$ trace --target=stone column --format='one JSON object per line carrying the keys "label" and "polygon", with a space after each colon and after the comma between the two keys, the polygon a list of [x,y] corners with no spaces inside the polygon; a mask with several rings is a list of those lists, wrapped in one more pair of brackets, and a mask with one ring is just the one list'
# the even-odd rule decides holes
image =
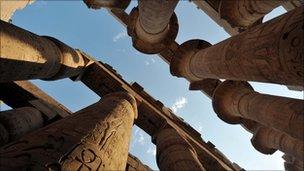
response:
{"label": "stone column", "polygon": [[81,73],[87,62],[79,52],[59,41],[53,38],[47,37],[42,37],[18,27],[3,21],[0,21],[0,37],[1,35],[0,44],[1,48],[0,65],[0,82],[4,82],[20,80],[37,79],[57,79],[75,76]]}
{"label": "stone column", "polygon": [[102,8],[115,9],[123,10],[127,8],[130,3],[131,0],[83,0],[84,2],[89,8],[98,9]]}
{"label": "stone column", "polygon": [[275,96],[263,94],[254,91],[252,87],[246,82],[230,81],[225,81],[218,86],[215,91],[213,97],[212,101],[214,110],[221,119],[226,122],[232,124],[240,123],[240,119],[249,119],[257,122],[262,125],[275,129],[282,131],[291,136],[300,140],[303,140],[304,120],[304,101],[302,100],[295,99],[284,97]]}
{"label": "stone column", "polygon": [[6,142],[12,141],[18,139],[27,133],[28,133],[42,127],[44,122],[42,115],[38,109],[31,107],[20,107],[22,108],[18,108],[10,110],[0,112],[0,123],[8,133],[8,141]]}
{"label": "stone column", "polygon": [[303,27],[304,15],[303,16],[304,5],[281,16],[267,22],[251,28],[242,33],[227,39],[210,47],[201,44],[205,47],[194,54],[182,55],[172,59],[170,68],[173,75],[185,77],[191,81],[197,81],[208,78],[234,80],[255,81],[300,86],[304,86],[304,39],[302,25]]}
{"label": "stone column", "polygon": [[127,165],[125,169],[125,171],[151,171],[153,170],[146,165],[141,162],[138,158],[134,156],[129,153],[128,159],[127,161]]}
{"label": "stone column", "polygon": [[298,160],[291,156],[286,154],[285,154],[281,157],[285,160],[284,164],[285,170],[290,171],[303,171],[304,166],[303,161],[304,160]]}
{"label": "stone column", "polygon": [[144,53],[152,54],[159,53],[171,44],[173,43],[177,35],[178,29],[177,17],[174,12],[174,10],[179,0],[170,0],[166,1],[160,0],[138,0],[138,8],[134,8],[130,14],[130,21],[128,25],[128,34],[132,37],[133,45],[136,49]]}
{"label": "stone column", "polygon": [[187,170],[205,170],[205,169],[201,164],[195,151],[191,145],[175,130],[172,128],[165,128],[159,131],[155,137],[157,150],[157,163],[160,170],[168,170],[172,171]]}
{"label": "stone column", "polygon": [[47,126],[26,136],[15,142],[7,145],[0,149],[0,170],[64,170],[68,171],[73,170],[124,170],[126,166],[131,130],[134,120],[137,116],[136,100],[130,95],[126,93],[113,93],[103,97],[102,100],[63,119]]}
{"label": "stone column", "polygon": [[239,0],[235,1],[229,0],[221,0],[220,3],[219,11],[221,18],[227,20],[231,25],[233,27],[245,28],[251,25],[257,21],[257,20],[262,19],[264,15],[268,14],[270,12],[275,8],[283,4],[284,0],[264,0],[266,1],[260,0]]}
{"label": "stone column", "polygon": [[175,8],[178,2],[178,0],[170,0],[166,1],[160,0],[156,0],[152,1],[148,0],[139,0],[138,4],[139,8],[139,18],[138,22],[139,22],[142,29],[148,33],[153,34],[157,34],[163,31],[168,25]]}
{"label": "stone column", "polygon": [[286,134],[279,131],[262,126],[257,129],[257,130],[254,134],[253,138],[251,140],[252,144],[255,148],[257,150],[265,154],[271,154],[277,150],[277,149],[289,155],[293,156],[299,160],[303,160],[304,158],[304,146],[303,141],[301,141],[292,137],[291,137]]}

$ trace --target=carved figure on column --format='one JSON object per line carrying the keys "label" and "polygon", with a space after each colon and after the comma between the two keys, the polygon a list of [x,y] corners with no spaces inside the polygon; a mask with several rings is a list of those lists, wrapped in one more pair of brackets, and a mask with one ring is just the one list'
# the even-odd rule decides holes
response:
{"label": "carved figure on column", "polygon": [[135,99],[130,95],[126,93],[113,93],[103,97],[102,100],[65,118],[28,135],[13,143],[6,145],[0,149],[0,170],[23,170],[27,169],[34,170],[88,170],[121,170],[125,169],[128,155],[128,147],[134,118],[137,118],[137,109]]}
{"label": "carved figure on column", "polygon": [[[283,15],[257,26],[250,28],[242,33],[229,38],[219,43],[209,47],[205,43],[203,48],[195,53],[181,54],[177,54],[177,57],[172,59],[170,66],[172,74],[179,77],[184,77],[191,81],[199,81],[207,78],[236,80],[247,81],[253,81],[291,85],[304,87],[304,35],[303,25],[304,19],[303,11],[304,6],[301,6]],[[185,46],[181,45],[178,51],[182,51]]]}

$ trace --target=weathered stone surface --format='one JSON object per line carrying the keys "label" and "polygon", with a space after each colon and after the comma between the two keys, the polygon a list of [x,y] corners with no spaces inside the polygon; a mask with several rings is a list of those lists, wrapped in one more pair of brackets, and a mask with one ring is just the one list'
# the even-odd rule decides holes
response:
{"label": "weathered stone surface", "polygon": [[36,108],[37,109],[43,114],[46,116],[47,120],[53,119],[59,115],[59,116],[63,117],[67,116],[71,114],[71,111],[58,102],[32,83],[28,81],[17,81],[13,82],[10,82],[0,83],[0,98],[4,103],[13,108],[18,108],[27,106],[31,106]]}
{"label": "weathered stone surface", "polygon": [[251,25],[275,8],[283,4],[284,0],[239,0],[235,1],[227,0],[221,0],[219,10],[221,17],[226,20],[234,27],[245,28]]}
{"label": "weathered stone surface", "polygon": [[218,86],[215,91],[212,102],[215,111],[221,119],[228,123],[235,124],[240,123],[242,118],[245,119],[249,119],[257,122],[262,125],[282,131],[291,136],[300,140],[303,140],[304,120],[304,100],[295,99],[284,97],[274,96],[255,92],[249,84],[245,82],[231,81],[225,81]]}
{"label": "weathered stone surface", "polygon": [[300,160],[304,160],[304,146],[303,141],[294,138],[289,136],[286,134],[279,131],[262,126],[256,130],[256,131],[251,141],[254,147],[259,151],[265,154],[271,154],[277,150],[277,149]]}
{"label": "weathered stone surface", "polygon": [[9,141],[15,140],[19,138],[23,135],[43,126],[43,120],[42,115],[39,110],[36,109],[32,107],[22,107],[20,108],[14,109],[0,112],[0,122],[4,127],[7,131],[9,136]]}
{"label": "weathered stone surface", "polygon": [[156,0],[152,1],[148,0],[139,0],[138,6],[139,10],[139,20],[140,24],[144,30],[148,33],[153,34],[157,34],[161,32],[167,27],[171,17],[178,2],[178,0],[168,0],[170,1]]}
{"label": "weathered stone surface", "polygon": [[151,169],[146,165],[142,163],[139,159],[129,153],[128,159],[127,161],[127,165],[125,170],[128,171],[152,171],[152,169]]}
{"label": "weathered stone surface", "polygon": [[168,170],[172,171],[187,170],[205,170],[205,169],[200,162],[196,153],[192,146],[183,138],[179,134],[177,131],[171,128],[166,128],[161,130],[157,133],[155,137],[156,141],[157,157],[157,163],[160,170]]}
{"label": "weathered stone surface", "polygon": [[133,97],[125,93],[114,93],[104,96],[102,100],[61,120],[32,133],[13,143],[6,145],[0,149],[0,170],[24,170],[28,169],[33,170],[101,170],[125,170],[128,152],[129,141],[134,118],[137,118],[137,112],[136,103]]}
{"label": "weathered stone surface", "polygon": [[152,1],[148,0],[140,0],[138,6],[131,11],[128,26],[128,33],[132,38],[133,46],[138,50],[144,53],[150,54],[154,54],[159,53],[164,50],[171,45],[174,41],[177,35],[178,31],[178,22],[174,10],[179,0],[172,0],[168,1],[156,0]]}
{"label": "weathered stone surface", "polygon": [[303,29],[302,29],[304,18],[303,13],[304,7],[302,6],[281,16],[267,22],[251,28],[242,33],[227,39],[217,44],[199,51],[193,55],[189,56],[183,56],[180,58],[172,58],[177,61],[171,63],[175,65],[173,68],[179,68],[179,72],[175,75],[184,77],[191,81],[197,81],[208,78],[251,81],[255,81],[282,84],[300,86],[304,86],[304,52],[303,45],[304,47]]}
{"label": "weathered stone surface", "polygon": [[75,76],[79,74],[85,66],[86,62],[81,55],[75,50],[54,38],[46,37],[41,37],[23,29],[3,21],[0,21],[1,44],[0,69],[0,82],[34,79],[57,79]]}
{"label": "weathered stone surface", "polygon": [[290,171],[303,171],[304,169],[304,167],[303,160],[299,160],[289,155],[285,154],[281,157],[285,160],[284,164],[285,170]]}

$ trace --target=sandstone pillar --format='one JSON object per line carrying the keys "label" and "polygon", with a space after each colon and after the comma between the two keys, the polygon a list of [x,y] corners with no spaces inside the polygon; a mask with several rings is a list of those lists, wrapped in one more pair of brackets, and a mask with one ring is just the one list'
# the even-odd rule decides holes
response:
{"label": "sandstone pillar", "polygon": [[132,126],[134,120],[137,116],[137,110],[135,98],[126,93],[113,93],[103,97],[102,100],[61,120],[47,126],[22,138],[18,141],[7,145],[0,149],[0,170],[64,170],[68,171],[73,170],[125,170],[128,154],[128,149]]}
{"label": "sandstone pillar", "polygon": [[172,171],[187,170],[205,170],[203,166],[201,164],[195,151],[191,145],[183,138],[181,137],[177,131],[172,128],[164,128],[155,136],[157,151],[157,163],[160,170],[168,170]]}
{"label": "sandstone pillar", "polygon": [[244,82],[232,81],[225,81],[218,86],[215,91],[212,99],[213,107],[218,116],[223,120],[228,123],[233,124],[240,123],[240,119],[249,119],[257,122],[262,125],[279,130],[293,137],[298,139],[303,140],[303,133],[304,125],[303,127],[304,117],[304,101],[302,100],[295,99],[284,97],[275,96],[263,94],[254,91],[252,87],[248,83]]}
{"label": "sandstone pillar", "polygon": [[138,22],[139,22],[141,27],[148,33],[153,34],[157,34],[163,31],[168,25],[171,17],[178,2],[178,0],[170,0],[166,1],[158,0],[153,1],[147,0],[139,0],[138,4],[139,8],[139,18]]}
{"label": "sandstone pillar", "polygon": [[291,156],[286,154],[285,154],[281,157],[285,160],[284,164],[285,170],[290,171],[303,171],[304,166],[303,161],[304,160],[298,160]]}
{"label": "sandstone pillar", "polygon": [[239,0],[235,1],[229,0],[221,0],[220,3],[219,11],[221,18],[222,18],[228,21],[231,25],[233,27],[245,28],[251,25],[257,21],[257,20],[262,19],[262,17],[270,12],[275,8],[283,4],[284,0],[264,0],[266,1],[260,0]]}
{"label": "sandstone pillar", "polygon": [[279,150],[298,159],[299,160],[303,160],[304,158],[304,146],[303,141],[294,138],[287,135],[286,134],[279,131],[261,126],[257,130],[254,134],[253,138],[251,140],[252,143],[255,148],[256,149],[261,152],[265,154],[271,154],[277,150]]}
{"label": "sandstone pillar", "polygon": [[0,70],[0,82],[5,82],[18,80],[39,79],[57,79],[75,76],[79,74],[85,66],[86,62],[80,53],[56,39],[48,37],[41,37],[23,29],[3,21],[0,21],[0,30],[1,42]]}
{"label": "sandstone pillar", "polygon": [[103,8],[116,9],[121,9],[123,10],[127,8],[130,3],[131,0],[83,0],[86,5],[90,8],[97,9]]}
{"label": "sandstone pillar", "polygon": [[128,159],[127,161],[127,165],[125,171],[152,171],[152,169],[151,169],[146,165],[141,162],[138,158],[134,156],[129,153]]}
{"label": "sandstone pillar", "polygon": [[159,53],[171,44],[173,43],[177,35],[178,29],[177,17],[174,12],[174,10],[179,0],[170,0],[166,1],[160,0],[138,0],[138,8],[134,8],[130,14],[130,21],[128,25],[128,34],[132,37],[133,45],[136,49],[144,53],[152,54]]}
{"label": "sandstone pillar", "polygon": [[10,110],[0,112],[0,123],[8,133],[8,141],[6,142],[12,141],[18,139],[27,133],[28,133],[37,129],[43,126],[43,122],[44,122],[42,115],[38,109],[31,107],[20,107],[22,108],[18,108]]}
{"label": "sandstone pillar", "polygon": [[304,15],[303,16],[304,5],[281,16],[267,22],[251,28],[242,33],[227,39],[213,46],[209,47],[202,44],[204,48],[193,54],[185,55],[181,55],[172,59],[170,68],[173,75],[184,77],[191,81],[197,81],[208,78],[219,79],[255,81],[300,86],[304,86],[304,45],[303,28],[302,30]]}

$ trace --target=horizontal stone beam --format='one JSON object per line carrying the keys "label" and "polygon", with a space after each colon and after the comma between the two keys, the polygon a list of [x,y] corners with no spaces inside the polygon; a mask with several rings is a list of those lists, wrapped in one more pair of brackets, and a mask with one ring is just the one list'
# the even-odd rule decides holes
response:
{"label": "horizontal stone beam", "polygon": [[217,162],[221,164],[223,169],[232,169],[233,167],[230,163],[224,162],[218,154],[209,149],[209,148],[199,135],[199,133],[194,134],[192,133],[196,132],[193,128],[182,121],[174,114],[168,111],[163,110],[163,106],[157,104],[155,99],[154,99],[141,89],[131,86],[126,82],[111,68],[107,65],[100,62],[96,61],[91,57],[85,54],[82,54],[95,63],[90,64],[87,68],[83,74],[80,78],[81,81],[99,96],[102,96],[111,92],[121,91],[125,91],[133,95],[137,101],[138,109],[139,116],[135,123],[138,126],[150,135],[153,135],[157,129],[161,127],[165,121],[167,123],[172,127],[180,131],[196,149],[203,150],[206,154],[211,156],[217,160]]}
{"label": "horizontal stone beam", "polygon": [[25,107],[26,106],[31,106],[36,108],[45,115],[48,119],[52,119],[59,115],[61,117],[65,117],[71,114],[72,112],[54,99],[47,94],[32,83],[28,81],[14,81],[16,82],[12,82],[0,83],[0,99],[9,106],[13,108]]}

